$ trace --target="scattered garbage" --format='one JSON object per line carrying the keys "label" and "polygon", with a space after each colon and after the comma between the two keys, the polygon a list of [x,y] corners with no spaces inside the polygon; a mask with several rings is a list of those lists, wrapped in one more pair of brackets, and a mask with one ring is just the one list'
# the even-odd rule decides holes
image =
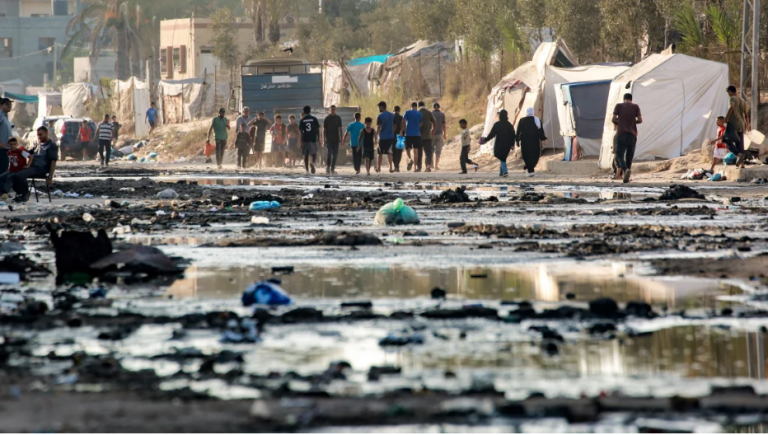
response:
{"label": "scattered garbage", "polygon": [[681,176],[681,179],[686,180],[701,180],[705,178],[709,179],[712,175],[712,171],[703,168],[694,169],[690,170],[685,174]]}
{"label": "scattered garbage", "polygon": [[162,216],[166,215],[166,212],[162,210],[157,210],[155,214],[158,216]]}
{"label": "scattered garbage", "polygon": [[444,191],[437,197],[432,199],[432,203],[457,203],[470,202],[470,197],[465,193],[466,187],[462,186],[457,188],[454,190],[448,189]]}
{"label": "scattered garbage", "polygon": [[107,290],[103,288],[99,288],[91,289],[89,292],[89,299],[92,299],[105,298],[107,294]]}
{"label": "scattered garbage", "polygon": [[251,223],[256,225],[260,225],[269,224],[270,220],[269,218],[260,216],[253,216],[251,219]]}
{"label": "scattered garbage", "polygon": [[158,153],[156,152],[150,152],[147,157],[150,159],[156,159],[158,157]]}
{"label": "scattered garbage", "polygon": [[135,192],[135,188],[131,187],[122,187],[124,188],[120,188],[119,191],[128,192]]}
{"label": "scattered garbage", "polygon": [[13,272],[0,272],[0,284],[4,284],[11,285],[20,283],[21,279],[19,273]]}
{"label": "scattered garbage", "polygon": [[388,203],[379,209],[374,219],[374,225],[402,225],[419,224],[420,221],[415,211],[410,207],[405,205],[403,199],[399,198],[394,201],[395,202]]}
{"label": "scattered garbage", "polygon": [[253,201],[249,207],[249,211],[253,211],[268,210],[276,209],[281,207],[281,203],[274,201]]}
{"label": "scattered garbage", "polygon": [[178,194],[175,190],[171,189],[165,189],[157,194],[157,198],[162,199],[174,199],[178,198]]}
{"label": "scattered garbage", "polygon": [[131,233],[131,227],[127,225],[123,225],[125,226],[120,226],[113,228],[112,233],[114,234],[121,235]]}
{"label": "scattered garbage", "polygon": [[151,221],[147,220],[143,220],[138,218],[134,218],[131,222],[131,225],[151,225]]}
{"label": "scattered garbage", "polygon": [[137,156],[133,154],[130,154],[126,156],[126,159],[130,161],[134,161],[138,160],[138,158]]}
{"label": "scattered garbage", "polygon": [[222,334],[220,338],[220,342],[225,343],[255,343],[261,341],[258,327],[258,323],[252,319],[245,318],[239,321],[236,319],[230,319],[227,324],[227,329]]}
{"label": "scattered garbage", "polygon": [[290,305],[292,302],[290,297],[280,285],[282,281],[274,279],[257,282],[247,287],[243,293],[241,299],[243,306],[250,306],[255,304],[264,305]]}
{"label": "scattered garbage", "polygon": [[738,159],[736,155],[730,152],[729,152],[723,160],[723,162],[727,165],[735,165]]}
{"label": "scattered garbage", "polygon": [[61,190],[56,190],[50,194],[53,196],[56,197],[62,197],[64,196],[64,192]]}
{"label": "scattered garbage", "polygon": [[719,173],[716,173],[709,178],[709,181],[717,182],[718,181],[725,181],[726,177]]}
{"label": "scattered garbage", "polygon": [[95,221],[95,220],[94,216],[87,212],[83,214],[82,218],[86,223],[90,223]]}
{"label": "scattered garbage", "polygon": [[407,335],[398,335],[390,334],[384,338],[379,341],[379,346],[399,346],[414,345],[423,344],[424,340],[423,336],[419,334]]}
{"label": "scattered garbage", "polygon": [[659,198],[659,200],[666,201],[672,200],[676,200],[688,198],[701,199],[705,199],[705,196],[694,190],[689,187],[682,185],[671,185]]}

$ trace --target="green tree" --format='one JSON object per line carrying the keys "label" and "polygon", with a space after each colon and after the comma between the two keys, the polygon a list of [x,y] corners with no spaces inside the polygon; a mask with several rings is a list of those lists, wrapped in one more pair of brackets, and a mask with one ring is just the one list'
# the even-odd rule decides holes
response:
{"label": "green tree", "polygon": [[[547,11],[547,23],[549,27],[553,28],[557,37],[563,38],[569,48],[581,63],[587,63],[602,60],[596,58],[601,46],[601,33],[595,29],[600,29],[607,25],[604,18],[598,1],[594,0],[543,0]],[[588,23],[589,30],[584,27]]]}
{"label": "green tree", "polygon": [[234,74],[236,69],[240,63],[240,52],[236,43],[235,34],[232,30],[234,22],[234,16],[231,10],[227,6],[217,10],[212,16],[212,32],[213,54],[221,63],[222,67],[230,69],[231,73],[230,79]]}
{"label": "green tree", "polygon": [[118,78],[122,80],[128,79],[132,73],[139,76],[141,71],[140,52],[142,44],[141,27],[149,22],[142,13],[140,4],[135,1],[105,0],[90,0],[86,6],[70,20],[67,29],[67,33],[74,32],[72,36],[62,51],[62,56],[67,56],[69,51],[85,43],[89,43],[91,61],[95,62],[100,52],[105,48],[110,47],[116,49],[116,70]]}
{"label": "green tree", "polygon": [[457,5],[461,0],[413,0],[410,10],[408,13],[410,27],[414,35],[418,38],[430,41],[445,41],[449,39],[454,35],[450,31],[456,27],[457,11]]}
{"label": "green tree", "polygon": [[408,5],[403,0],[379,0],[375,9],[369,12],[364,13],[361,17],[361,22],[368,36],[369,44],[369,48],[372,54],[378,54],[393,53],[413,42],[415,37],[404,17],[403,11],[407,10]]}

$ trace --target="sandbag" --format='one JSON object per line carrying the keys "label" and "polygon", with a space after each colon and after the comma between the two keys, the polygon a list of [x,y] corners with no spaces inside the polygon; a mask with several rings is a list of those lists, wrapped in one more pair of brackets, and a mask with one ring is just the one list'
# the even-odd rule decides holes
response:
{"label": "sandbag", "polygon": [[405,205],[402,199],[399,198],[393,202],[385,204],[377,213],[374,220],[374,225],[404,225],[419,224],[420,221],[415,211],[410,207]]}

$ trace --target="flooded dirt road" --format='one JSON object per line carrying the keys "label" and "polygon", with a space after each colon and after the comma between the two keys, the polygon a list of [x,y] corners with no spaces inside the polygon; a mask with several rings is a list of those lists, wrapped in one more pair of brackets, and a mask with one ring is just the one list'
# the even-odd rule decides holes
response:
{"label": "flooded dirt road", "polygon": [[[431,176],[427,181],[402,178],[307,177],[284,173],[207,173],[199,170],[155,171],[119,167],[92,174],[75,165],[64,168],[54,187],[54,199],[3,209],[0,252],[0,420],[9,431],[458,431],[763,431],[768,403],[764,348],[768,337],[766,194],[755,185],[654,183],[622,185],[599,180],[571,183],[558,180],[523,182]],[[377,226],[372,223],[378,209],[399,197],[419,215],[419,225]],[[252,283],[277,281],[291,299],[291,305],[244,304],[243,293]],[[248,211],[253,201],[275,201],[281,205],[271,210]]]}

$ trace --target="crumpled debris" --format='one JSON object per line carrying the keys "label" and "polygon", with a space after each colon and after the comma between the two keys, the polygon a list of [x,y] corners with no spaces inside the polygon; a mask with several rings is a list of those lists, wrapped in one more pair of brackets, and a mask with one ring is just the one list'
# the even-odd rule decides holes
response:
{"label": "crumpled debris", "polygon": [[686,180],[701,180],[705,178],[709,179],[712,175],[712,171],[702,168],[698,168],[690,170],[685,174],[681,176],[681,179]]}
{"label": "crumpled debris", "polygon": [[182,272],[182,269],[178,268],[174,262],[160,250],[154,247],[148,246],[140,246],[111,254],[93,263],[91,267],[98,270],[102,270],[112,266],[118,267],[122,270],[128,269],[133,272],[141,272],[159,274],[174,274]]}
{"label": "crumpled debris", "polygon": [[432,199],[431,203],[457,203],[470,202],[469,196],[465,193],[466,187],[462,186],[457,188],[454,190],[448,189],[442,192],[439,196]]}
{"label": "crumpled debris", "polygon": [[682,185],[671,185],[659,198],[659,200],[666,201],[683,199],[687,198],[700,199],[705,199],[705,196],[694,190],[689,187]]}
{"label": "crumpled debris", "polygon": [[418,333],[411,335],[397,335],[391,334],[380,340],[379,343],[380,346],[402,346],[414,344],[424,344],[424,337]]}

